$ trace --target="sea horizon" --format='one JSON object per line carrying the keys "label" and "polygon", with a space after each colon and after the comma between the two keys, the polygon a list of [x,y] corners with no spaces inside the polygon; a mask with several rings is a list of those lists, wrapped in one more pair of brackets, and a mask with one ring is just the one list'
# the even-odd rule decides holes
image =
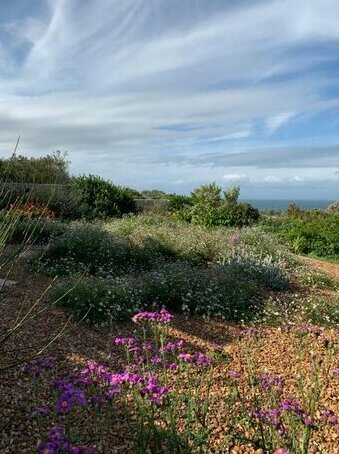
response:
{"label": "sea horizon", "polygon": [[301,199],[240,199],[240,202],[248,202],[256,208],[260,210],[273,210],[286,211],[289,205],[293,203],[299,206],[303,210],[308,210],[317,208],[320,209],[325,209],[331,204],[335,202],[335,200],[323,200]]}

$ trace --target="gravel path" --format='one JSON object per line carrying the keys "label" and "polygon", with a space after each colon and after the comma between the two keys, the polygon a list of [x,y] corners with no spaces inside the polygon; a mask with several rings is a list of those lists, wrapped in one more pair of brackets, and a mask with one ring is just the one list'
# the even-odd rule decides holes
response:
{"label": "gravel path", "polygon": [[339,263],[333,263],[313,258],[301,256],[298,256],[299,259],[305,263],[311,266],[312,268],[321,270],[325,272],[330,276],[335,279],[339,281]]}

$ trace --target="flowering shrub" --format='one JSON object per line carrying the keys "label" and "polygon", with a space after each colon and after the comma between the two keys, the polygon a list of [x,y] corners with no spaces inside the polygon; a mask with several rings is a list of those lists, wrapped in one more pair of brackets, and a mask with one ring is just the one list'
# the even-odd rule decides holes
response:
{"label": "flowering shrub", "polygon": [[[142,312],[131,317],[137,329],[135,336],[113,338],[113,345],[122,350],[126,358],[125,369],[118,373],[110,369],[109,365],[88,361],[85,367],[75,369],[67,375],[60,377],[51,377],[54,362],[52,358],[40,359],[26,369],[39,380],[47,380],[51,386],[50,413],[39,407],[30,417],[47,418],[51,428],[37,447],[40,453],[83,453],[108,452],[114,441],[114,426],[123,427],[123,421],[128,421],[123,437],[135,445],[129,452],[171,452],[210,452],[214,436],[210,428],[210,423],[215,416],[216,411],[222,412],[223,429],[218,452],[232,452],[233,447],[244,445],[259,449],[264,453],[308,453],[315,432],[318,440],[326,431],[337,428],[339,423],[334,410],[323,405],[327,384],[338,376],[339,370],[333,368],[333,361],[337,352],[336,346],[323,337],[323,330],[314,325],[304,325],[296,328],[293,333],[296,352],[300,367],[296,380],[297,386],[293,395],[287,390],[285,377],[266,370],[262,371],[256,357],[270,333],[263,329],[251,328],[244,329],[239,346],[241,361],[239,369],[229,368],[228,376],[213,375],[213,371],[223,360],[217,348],[209,354],[188,351],[183,340],[170,338],[170,326],[173,316],[164,309],[158,312]],[[324,347],[324,354],[320,357],[308,349],[320,342]],[[90,439],[91,446],[83,442]],[[310,368],[304,369],[306,362]]]}
{"label": "flowering shrub", "polygon": [[220,263],[220,266],[224,267],[230,274],[240,276],[250,281],[255,282],[264,286],[267,288],[278,290],[287,289],[289,282],[289,278],[283,264],[278,262],[274,262],[272,256],[266,256],[259,258],[252,255],[244,251],[239,251],[235,250],[234,254],[224,258]]}
{"label": "flowering shrub", "polygon": [[53,299],[58,299],[61,304],[75,312],[81,318],[87,314],[87,319],[93,323],[100,324],[108,324],[116,320],[122,320],[128,318],[137,310],[145,310],[164,305],[178,312],[182,312],[186,314],[200,314],[208,317],[217,316],[232,320],[249,319],[258,314],[259,308],[254,309],[252,305],[252,299],[254,295],[258,295],[258,288],[243,280],[229,275],[228,270],[221,267],[208,269],[197,267],[188,263],[177,262],[160,266],[156,271],[140,272],[137,276],[132,275],[111,279],[90,278],[81,280],[71,279],[57,285],[52,292]]}
{"label": "flowering shrub", "polygon": [[61,237],[53,238],[48,246],[43,257],[38,264],[38,268],[48,274],[73,274],[78,272],[92,274],[111,274],[113,275],[125,273],[136,269],[149,268],[155,266],[161,258],[161,254],[157,249],[154,243],[139,246],[133,244],[123,237],[110,234],[101,229],[99,225],[81,224],[73,224],[69,228]]}
{"label": "flowering shrub", "polygon": [[10,207],[11,216],[21,219],[54,219],[55,215],[54,212],[45,206],[41,206],[36,203],[28,203],[20,206],[12,205]]}

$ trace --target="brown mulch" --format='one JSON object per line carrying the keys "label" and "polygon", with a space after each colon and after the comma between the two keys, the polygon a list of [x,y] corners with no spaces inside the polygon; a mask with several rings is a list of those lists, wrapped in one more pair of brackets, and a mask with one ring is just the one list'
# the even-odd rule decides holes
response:
{"label": "brown mulch", "polygon": [[[39,429],[35,421],[27,417],[29,405],[33,398],[32,379],[23,371],[24,360],[34,354],[46,345],[51,338],[56,337],[64,327],[66,332],[52,344],[44,353],[56,357],[59,363],[58,372],[68,371],[90,359],[99,362],[109,364],[110,368],[120,371],[123,365],[123,358],[120,352],[112,347],[112,337],[131,334],[134,327],[130,324],[118,324],[108,328],[89,328],[72,320],[68,322],[68,315],[58,307],[50,307],[47,298],[43,298],[36,309],[49,308],[29,322],[8,343],[0,360],[0,368],[10,367],[0,374],[0,454],[34,453],[39,439]],[[241,368],[241,360],[239,354],[241,342],[238,340],[239,328],[217,320],[207,321],[195,316],[189,319],[182,316],[176,316],[173,325],[173,335],[184,339],[190,349],[206,351],[218,344],[233,357],[233,367]],[[0,293],[0,333],[7,327],[12,325],[22,307],[27,307],[39,298],[50,283],[50,279],[28,273],[23,264],[18,263],[10,278],[20,281],[18,285],[7,289]],[[286,379],[288,390],[293,392],[297,367],[295,355],[295,346],[287,332],[279,328],[272,328],[257,356],[260,370],[283,375]],[[255,453],[250,447],[234,447],[231,451],[221,450],[220,443],[224,434],[223,424],[222,405],[217,404],[214,417],[211,422],[213,443],[210,452]],[[311,453],[335,454],[339,452],[339,435],[335,428],[327,432],[326,442],[314,441]],[[216,365],[212,371],[214,383],[213,391],[222,404],[224,393],[228,392],[223,387],[223,378],[227,373],[230,365]],[[324,399],[324,404],[339,414],[339,380],[332,380]],[[133,448],[125,437],[123,428],[116,433],[115,442],[107,453],[134,453]],[[327,329],[324,336],[337,342],[337,332]],[[323,354],[322,344],[315,344],[311,347]],[[338,359],[335,367],[339,367]],[[18,366],[13,365],[18,362]]]}

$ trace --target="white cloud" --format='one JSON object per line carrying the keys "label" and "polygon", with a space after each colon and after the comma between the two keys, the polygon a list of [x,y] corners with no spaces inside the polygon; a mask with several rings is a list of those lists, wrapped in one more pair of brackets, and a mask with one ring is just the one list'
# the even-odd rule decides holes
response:
{"label": "white cloud", "polygon": [[290,112],[282,112],[284,113],[277,114],[267,118],[266,121],[266,128],[269,134],[272,134],[282,126],[289,122],[295,115],[294,113]]}
{"label": "white cloud", "polygon": [[247,178],[246,174],[224,174],[222,178],[227,181],[237,181],[242,180]]}
{"label": "white cloud", "polygon": [[[46,0],[47,10],[33,16],[20,17],[7,25],[8,41],[0,44],[0,119],[1,123],[0,150],[8,155],[18,134],[22,134],[22,148],[28,153],[42,154],[57,149],[69,149],[71,160],[84,172],[89,165],[96,171],[115,172],[116,165],[126,161],[126,173],[134,174],[133,163],[144,161],[144,176],[149,175],[146,167],[181,154],[184,160],[199,158],[208,150],[229,152],[231,147],[240,154],[243,145],[257,139],[258,132],[271,141],[274,132],[298,119],[318,114],[339,106],[337,98],[324,100],[319,94],[331,82],[326,74],[312,69],[336,61],[335,48],[339,35],[336,18],[339,14],[339,3],[334,0],[278,0],[253,3],[239,2],[232,8],[225,2],[195,2],[194,9],[191,2],[148,0]],[[248,174],[239,169],[226,175],[238,175],[242,178]],[[279,179],[279,174],[261,175],[261,182],[268,178]],[[322,45],[322,52],[303,51],[317,45]],[[207,177],[212,176],[202,162],[200,172]],[[168,181],[188,180],[186,175]],[[144,178],[137,171],[134,178]],[[220,179],[226,170],[220,169]],[[185,129],[179,125],[192,125]]]}

